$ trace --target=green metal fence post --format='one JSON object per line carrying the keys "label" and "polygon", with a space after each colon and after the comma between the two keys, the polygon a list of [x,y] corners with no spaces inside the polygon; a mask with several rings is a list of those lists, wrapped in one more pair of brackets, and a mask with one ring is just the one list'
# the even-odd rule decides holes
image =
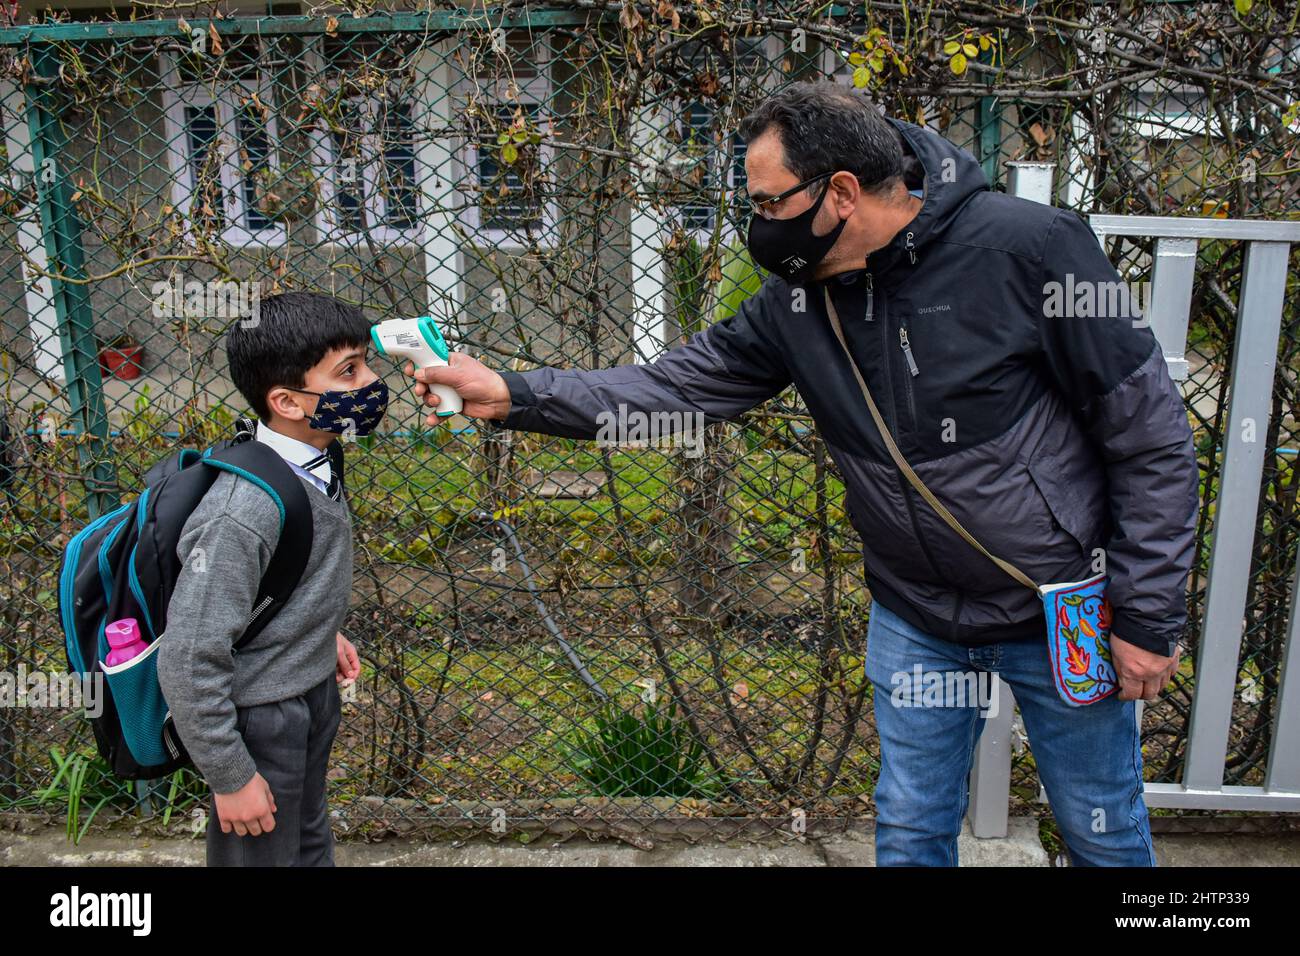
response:
{"label": "green metal fence post", "polygon": [[[117,506],[119,498],[99,367],[93,317],[86,284],[72,280],[85,279],[81,226],[72,203],[71,185],[59,157],[66,155],[66,139],[55,105],[50,102],[54,94],[50,83],[29,83],[25,88],[39,212],[49,266],[54,275],[51,280],[73,426],[77,433],[78,457],[86,491],[86,503],[91,520]],[[35,74],[51,81],[58,76],[57,55],[51,44],[41,43],[32,46]]]}
{"label": "green metal fence post", "polygon": [[978,158],[990,185],[997,185],[999,172],[998,158],[1002,142],[1002,109],[998,96],[986,96],[979,100],[977,113],[979,154]]}

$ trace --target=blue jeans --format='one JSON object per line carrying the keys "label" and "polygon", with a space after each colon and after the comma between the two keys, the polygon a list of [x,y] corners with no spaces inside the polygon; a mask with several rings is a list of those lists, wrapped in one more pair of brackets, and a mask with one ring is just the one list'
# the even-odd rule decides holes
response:
{"label": "blue jeans", "polygon": [[876,601],[870,615],[865,671],[874,688],[874,710],[881,748],[881,766],[874,797],[877,809],[876,845],[877,865],[957,865],[957,840],[968,803],[968,779],[982,724],[979,704],[989,702],[989,691],[967,693],[973,683],[987,688],[995,672],[1010,686],[1020,710],[1040,777],[1073,865],[1155,866],[1155,860],[1143,790],[1141,747],[1133,701],[1120,701],[1117,694],[1091,705],[1072,707],[1060,698],[1051,676],[1046,638],[964,648],[922,632]]}

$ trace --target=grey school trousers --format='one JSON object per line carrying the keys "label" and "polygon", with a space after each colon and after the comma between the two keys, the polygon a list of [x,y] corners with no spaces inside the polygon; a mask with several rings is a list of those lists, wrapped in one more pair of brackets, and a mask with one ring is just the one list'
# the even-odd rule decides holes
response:
{"label": "grey school trousers", "polygon": [[239,836],[233,831],[223,834],[213,798],[210,805],[206,841],[207,866],[334,866],[334,843],[326,801],[326,776],[330,752],[340,721],[340,696],[334,673],[306,693],[282,701],[237,708],[237,726],[260,774],[265,778],[275,800],[275,829],[256,836]]}

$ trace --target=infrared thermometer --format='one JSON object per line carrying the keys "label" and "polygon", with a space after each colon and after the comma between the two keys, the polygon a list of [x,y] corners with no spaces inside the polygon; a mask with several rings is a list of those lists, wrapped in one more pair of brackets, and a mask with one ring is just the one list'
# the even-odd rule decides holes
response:
{"label": "infrared thermometer", "polygon": [[[449,349],[430,315],[412,319],[389,319],[371,327],[372,339],[379,353],[399,361],[410,359],[417,368],[424,368],[449,365]],[[440,398],[435,412],[438,417],[448,417],[462,411],[462,399],[454,389],[446,385],[428,384],[429,390]]]}

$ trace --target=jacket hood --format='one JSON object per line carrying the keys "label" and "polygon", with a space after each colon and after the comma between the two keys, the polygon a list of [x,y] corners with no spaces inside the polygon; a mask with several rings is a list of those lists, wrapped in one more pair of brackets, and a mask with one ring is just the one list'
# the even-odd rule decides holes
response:
{"label": "jacket hood", "polygon": [[918,253],[928,243],[942,234],[963,206],[975,195],[990,188],[982,168],[969,152],[956,146],[940,135],[910,122],[887,116],[888,121],[898,129],[924,169],[924,196],[921,211],[885,247],[870,254],[868,260],[871,271],[878,274],[900,265],[905,267],[911,264],[907,251],[909,233],[912,251]]}

